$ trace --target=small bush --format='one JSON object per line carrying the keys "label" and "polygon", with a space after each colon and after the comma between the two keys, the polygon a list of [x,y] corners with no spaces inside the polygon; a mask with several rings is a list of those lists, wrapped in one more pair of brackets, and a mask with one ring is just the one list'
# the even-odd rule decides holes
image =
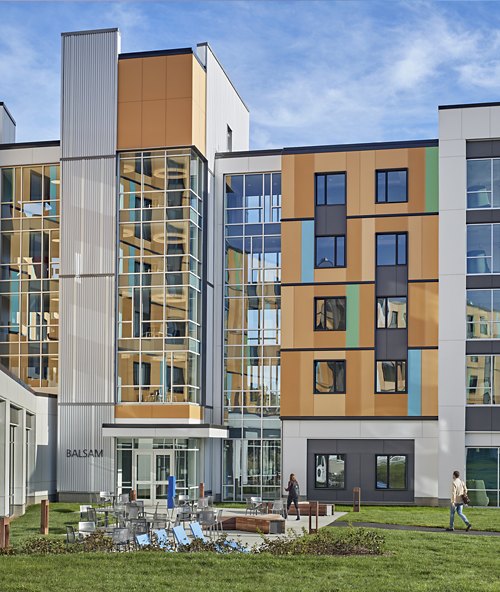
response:
{"label": "small bush", "polygon": [[62,540],[38,537],[28,540],[20,549],[20,554],[37,555],[46,555],[91,552],[110,552],[114,550],[113,540],[100,531],[96,531],[87,537],[72,544],[68,545]]}
{"label": "small bush", "polygon": [[301,536],[291,531],[284,537],[273,539],[263,536],[263,541],[260,547],[254,547],[254,553],[269,553],[273,555],[378,555],[384,553],[385,543],[385,536],[376,531],[362,528],[351,528],[342,529],[322,529],[317,534]]}

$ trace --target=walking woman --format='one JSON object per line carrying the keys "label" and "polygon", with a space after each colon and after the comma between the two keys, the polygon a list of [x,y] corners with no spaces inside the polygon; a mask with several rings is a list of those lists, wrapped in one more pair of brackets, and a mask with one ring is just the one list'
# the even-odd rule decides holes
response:
{"label": "walking woman", "polygon": [[290,476],[287,488],[284,490],[288,492],[287,507],[287,516],[292,503],[294,504],[297,516],[296,520],[300,520],[300,513],[298,504],[300,492],[299,484],[293,472]]}

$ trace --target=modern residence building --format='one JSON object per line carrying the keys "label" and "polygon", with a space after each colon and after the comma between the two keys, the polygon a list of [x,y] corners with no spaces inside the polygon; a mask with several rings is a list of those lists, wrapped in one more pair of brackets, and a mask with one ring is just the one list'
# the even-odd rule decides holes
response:
{"label": "modern residence building", "polygon": [[47,494],[63,500],[82,500],[102,490],[135,491],[150,505],[166,499],[169,475],[176,475],[178,491],[196,497],[200,481],[217,499],[240,500],[250,495],[279,498],[289,472],[297,473],[303,496],[311,500],[350,501],[357,485],[368,503],[446,504],[452,470],[464,471],[476,504],[499,506],[500,398],[496,385],[500,308],[500,240],[500,104],[440,107],[439,139],[249,151],[249,111],[207,43],[187,49],[122,54],[117,29],[62,34],[61,141],[15,144],[15,121],[0,102],[1,289],[0,360],[3,367],[0,395],[0,511],[6,515]]}

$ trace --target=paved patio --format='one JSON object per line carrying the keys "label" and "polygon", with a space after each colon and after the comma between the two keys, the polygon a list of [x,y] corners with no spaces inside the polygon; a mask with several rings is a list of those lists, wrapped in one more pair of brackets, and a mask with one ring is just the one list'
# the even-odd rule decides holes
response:
{"label": "paved patio", "polygon": [[[251,546],[258,544],[262,541],[261,534],[243,531],[231,530],[227,532],[228,538],[240,540],[242,542]],[[308,532],[309,524],[309,515],[304,515],[297,521],[295,516],[290,516],[286,521],[286,531],[291,529],[299,535],[303,535],[303,528]],[[322,528],[329,525],[347,513],[345,512],[336,512],[332,515],[328,516],[318,516],[318,527]],[[245,515],[245,508],[218,508],[223,510],[223,516],[225,517]],[[279,534],[265,535],[271,539],[283,536]],[[312,518],[312,527],[315,528],[315,517]]]}

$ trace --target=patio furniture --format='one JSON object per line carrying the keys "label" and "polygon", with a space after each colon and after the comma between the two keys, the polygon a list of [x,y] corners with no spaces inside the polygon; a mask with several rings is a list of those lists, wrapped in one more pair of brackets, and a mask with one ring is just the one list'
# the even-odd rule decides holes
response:
{"label": "patio furniture", "polygon": [[286,516],[286,510],[284,502],[282,499],[278,499],[280,500],[274,500],[272,503],[270,514],[278,514],[282,516],[284,519]]}
{"label": "patio furniture", "polygon": [[117,503],[122,504],[128,503],[130,500],[130,498],[129,493],[120,493],[122,494],[118,494],[117,499],[116,498]]}
{"label": "patio furniture", "polygon": [[96,527],[95,522],[89,521],[80,521],[78,525],[78,533],[80,538],[88,536],[96,531]]}
{"label": "patio furniture", "polygon": [[166,529],[156,529],[152,531],[156,537],[158,546],[162,549],[169,551],[173,551],[172,546],[168,539],[168,535]]}
{"label": "patio furniture", "polygon": [[[190,529],[193,536],[193,538],[203,541],[204,543],[208,543],[209,541],[205,536],[202,531],[201,525],[197,521],[189,524]],[[223,545],[237,551],[249,553],[250,551],[245,547],[243,547],[235,541],[224,540]],[[215,549],[219,552],[223,552],[223,550],[218,544]]]}
{"label": "patio furniture", "polygon": [[133,538],[134,537],[139,534],[144,534],[148,532],[148,528],[146,519],[142,518],[132,519],[126,521]]}
{"label": "patio furniture", "polygon": [[87,513],[89,508],[93,508],[92,507],[91,505],[80,505],[80,519],[83,520],[88,520],[88,515]]}
{"label": "patio furniture", "polygon": [[130,539],[130,533],[128,528],[115,528],[111,533],[113,543],[118,550],[122,549],[128,546]]}
{"label": "patio furniture", "polygon": [[214,510],[201,510],[198,514],[198,520],[201,525],[205,530],[206,533],[210,531],[210,537],[216,528],[216,516]]}
{"label": "patio furniture", "polygon": [[252,497],[247,498],[246,503],[246,507],[245,514],[256,515],[263,510],[264,506],[263,502],[261,497],[252,496]]}
{"label": "patio furniture", "polygon": [[190,543],[189,539],[185,530],[183,526],[179,525],[180,526],[175,526],[172,530],[175,543],[178,547],[180,546],[189,545]]}
{"label": "patio furniture", "polygon": [[77,540],[76,533],[73,526],[66,526],[66,543],[67,545],[76,543]]}
{"label": "patio furniture", "polygon": [[135,535],[135,540],[136,544],[139,548],[149,546],[151,545],[151,541],[149,535],[150,534],[145,533],[143,534],[139,534]]}
{"label": "patio furniture", "polygon": [[[264,534],[281,534],[285,532],[285,520],[281,515],[268,514],[264,515],[255,515],[251,516],[245,515],[236,516],[232,529],[237,530],[251,532],[256,532],[260,531]],[[226,530],[231,528],[226,524]]]}
{"label": "patio furniture", "polygon": [[215,530],[220,531],[222,534],[223,530],[223,521],[222,517],[223,511],[224,510],[220,509],[216,511],[215,520]]}

